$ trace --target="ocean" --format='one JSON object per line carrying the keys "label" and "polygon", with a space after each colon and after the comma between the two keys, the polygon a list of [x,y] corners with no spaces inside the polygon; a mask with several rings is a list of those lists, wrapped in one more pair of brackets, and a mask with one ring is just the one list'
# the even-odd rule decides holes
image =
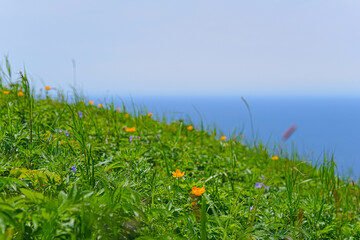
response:
{"label": "ocean", "polygon": [[[279,147],[290,151],[293,147],[305,159],[315,164],[323,159],[324,154],[328,156],[334,156],[334,160],[337,165],[339,174],[344,177],[358,178],[360,174],[360,98],[310,97],[245,97],[251,111],[252,122],[246,106],[241,97],[180,97],[176,96],[170,97],[124,97],[115,101],[121,106],[120,101],[124,102],[128,112],[132,112],[135,108],[149,111],[153,113],[155,118],[162,120],[166,117],[167,121],[182,119],[187,123],[191,123],[199,130],[201,121],[203,121],[205,128],[211,129],[215,126],[220,135],[230,136],[243,135],[246,142],[252,143],[254,139],[267,145],[275,154],[279,154]],[[283,133],[292,125],[296,125],[296,129],[286,141],[282,140]],[[99,97],[96,99],[105,99]]]}

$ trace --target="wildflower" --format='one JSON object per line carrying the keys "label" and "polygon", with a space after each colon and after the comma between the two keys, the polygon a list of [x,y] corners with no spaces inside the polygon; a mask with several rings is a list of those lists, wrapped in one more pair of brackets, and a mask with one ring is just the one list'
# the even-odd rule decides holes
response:
{"label": "wildflower", "polygon": [[124,131],[129,132],[135,132],[135,127],[131,127],[133,128],[126,128],[126,130]]}
{"label": "wildflower", "polygon": [[256,183],[255,186],[256,189],[259,189],[263,187],[265,188],[265,185],[262,183]]}
{"label": "wildflower", "polygon": [[243,135],[240,136],[242,140],[244,137]]}
{"label": "wildflower", "polygon": [[21,91],[20,91],[16,94],[19,96],[23,96],[25,94]]}
{"label": "wildflower", "polygon": [[200,188],[198,188],[194,186],[192,189],[191,193],[197,195],[195,196],[199,196],[205,192],[205,188],[204,187]]}
{"label": "wildflower", "polygon": [[76,172],[76,166],[75,165],[70,168],[75,174]]}
{"label": "wildflower", "polygon": [[157,137],[160,138],[160,136],[161,135],[157,134]]}
{"label": "wildflower", "polygon": [[151,112],[146,115],[149,117],[151,117],[153,114]]}
{"label": "wildflower", "polygon": [[94,101],[90,101],[88,102],[90,105],[94,104]]}
{"label": "wildflower", "polygon": [[262,174],[261,177],[262,179],[266,179],[265,178]]}
{"label": "wildflower", "polygon": [[224,141],[226,140],[226,136],[221,136],[221,140]]}
{"label": "wildflower", "polygon": [[199,162],[196,162],[196,164],[199,164]]}
{"label": "wildflower", "polygon": [[288,139],[296,129],[297,128],[296,125],[292,125],[283,135],[282,138],[284,141]]}
{"label": "wildflower", "polygon": [[98,107],[101,108],[103,107],[103,104],[98,104]]}
{"label": "wildflower", "polygon": [[9,91],[3,91],[4,94],[9,94],[11,92]]}
{"label": "wildflower", "polygon": [[55,129],[55,133],[57,134],[58,133],[62,133],[66,134],[67,137],[69,137],[69,132],[67,130]]}
{"label": "wildflower", "polygon": [[129,138],[129,142],[131,142],[133,140],[133,136],[130,136]]}
{"label": "wildflower", "polygon": [[36,190],[40,190],[42,188],[46,186],[46,184],[41,185],[43,186],[37,188]]}
{"label": "wildflower", "polygon": [[192,207],[195,207],[196,206],[196,202],[194,201],[191,203]]}
{"label": "wildflower", "polygon": [[250,212],[251,211],[254,209],[252,205],[250,208]]}
{"label": "wildflower", "polygon": [[272,158],[270,159],[274,160],[278,160],[279,159],[278,156],[272,156]]}
{"label": "wildflower", "polygon": [[82,112],[78,112],[80,118],[84,117],[83,116],[83,113]]}
{"label": "wildflower", "polygon": [[46,91],[47,90],[50,90],[52,88],[49,86],[45,86]]}
{"label": "wildflower", "polygon": [[173,177],[178,178],[179,177],[183,177],[185,172],[181,173],[182,172],[178,169],[177,168],[176,172],[172,172],[173,176]]}
{"label": "wildflower", "polygon": [[129,116],[129,114],[126,113],[125,116],[127,119]]}
{"label": "wildflower", "polygon": [[193,130],[195,128],[191,125],[186,128],[189,130]]}
{"label": "wildflower", "polygon": [[119,107],[117,107],[117,111],[119,111],[120,113],[121,109],[120,107]]}

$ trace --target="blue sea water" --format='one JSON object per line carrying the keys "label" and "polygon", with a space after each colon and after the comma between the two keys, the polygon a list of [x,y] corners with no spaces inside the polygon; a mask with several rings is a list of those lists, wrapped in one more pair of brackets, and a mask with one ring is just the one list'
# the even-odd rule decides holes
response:
{"label": "blue sea water", "polygon": [[[277,153],[274,144],[279,145],[288,149],[293,145],[304,158],[314,163],[322,160],[323,153],[333,155],[339,172],[343,176],[350,176],[357,179],[360,174],[360,98],[331,98],[309,97],[305,98],[285,97],[246,97],[252,114],[254,137],[252,132],[250,118],[247,108],[240,96],[238,97],[129,97],[122,98],[127,108],[131,110],[135,106],[153,113],[155,118],[162,119],[165,115],[168,121],[172,119],[183,119],[189,123],[191,121],[195,127],[200,128],[201,118],[205,125],[212,129],[215,125],[226,137],[235,133],[244,135],[246,141],[252,142],[253,138],[266,144]],[[281,138],[284,132],[292,125],[296,125],[297,129],[285,143]]]}

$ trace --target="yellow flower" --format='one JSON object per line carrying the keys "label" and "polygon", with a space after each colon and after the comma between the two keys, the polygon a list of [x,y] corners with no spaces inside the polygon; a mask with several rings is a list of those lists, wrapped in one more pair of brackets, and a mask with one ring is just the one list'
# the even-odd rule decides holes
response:
{"label": "yellow flower", "polygon": [[221,136],[221,140],[225,141],[226,140],[226,136]]}
{"label": "yellow flower", "polygon": [[101,108],[103,107],[103,104],[98,104],[98,107]]}
{"label": "yellow flower", "polygon": [[90,101],[88,102],[90,105],[94,104],[94,101]]}
{"label": "yellow flower", "polygon": [[197,195],[195,196],[199,196],[205,192],[205,188],[204,187],[200,188],[198,188],[194,186],[192,189],[191,193]]}
{"label": "yellow flower", "polygon": [[279,159],[278,156],[272,156],[272,158],[270,159],[274,160],[278,160]]}
{"label": "yellow flower", "polygon": [[4,94],[9,94],[11,92],[9,91],[3,91]]}
{"label": "yellow flower", "polygon": [[173,176],[173,177],[178,178],[179,177],[183,177],[185,172],[181,173],[182,172],[178,169],[177,168],[176,172],[172,172]]}
{"label": "yellow flower", "polygon": [[193,130],[195,128],[191,125],[186,128],[189,130]]}
{"label": "yellow flower", "polygon": [[151,111],[150,113],[147,114],[148,117],[151,117],[152,115]]}
{"label": "yellow flower", "polygon": [[45,86],[46,91],[47,90],[50,90],[52,88],[49,86]]}
{"label": "yellow flower", "polygon": [[25,94],[21,91],[20,91],[16,94],[19,96],[23,96]]}
{"label": "yellow flower", "polygon": [[133,128],[126,128],[125,131],[128,132],[135,132],[135,127],[131,127]]}

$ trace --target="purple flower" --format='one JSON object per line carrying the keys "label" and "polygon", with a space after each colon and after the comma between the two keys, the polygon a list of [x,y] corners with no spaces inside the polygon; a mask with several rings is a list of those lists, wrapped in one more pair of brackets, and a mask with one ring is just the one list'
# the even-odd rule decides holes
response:
{"label": "purple flower", "polygon": [[83,116],[83,113],[82,112],[78,112],[80,118],[84,117]]}
{"label": "purple flower", "polygon": [[255,186],[256,190],[257,189],[264,187],[265,189],[265,185],[262,183],[256,183]]}
{"label": "purple flower", "polygon": [[157,137],[160,138],[160,136],[161,135],[157,134]]}
{"label": "purple flower", "polygon": [[251,211],[254,209],[252,205],[250,208],[250,212]]}
{"label": "purple flower", "polygon": [[76,172],[76,166],[75,165],[70,168],[75,174]]}
{"label": "purple flower", "polygon": [[129,138],[129,142],[131,142],[133,140],[133,136],[130,136]]}
{"label": "purple flower", "polygon": [[265,178],[262,174],[261,177],[262,179],[266,179]]}
{"label": "purple flower", "polygon": [[55,129],[55,133],[57,134],[57,133],[61,134],[62,133],[66,134],[67,137],[69,137],[69,132],[67,130]]}

